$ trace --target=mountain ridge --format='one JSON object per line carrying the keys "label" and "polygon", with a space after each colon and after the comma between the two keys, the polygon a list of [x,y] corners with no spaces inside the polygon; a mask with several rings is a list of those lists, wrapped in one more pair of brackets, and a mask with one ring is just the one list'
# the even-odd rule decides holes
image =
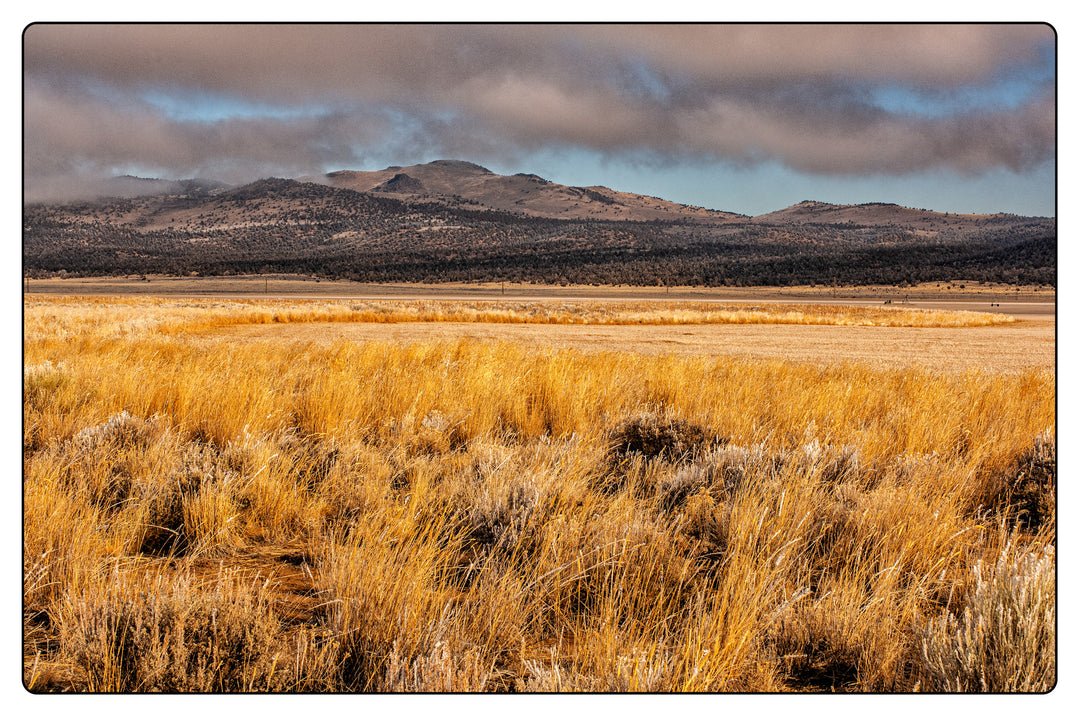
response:
{"label": "mountain ridge", "polygon": [[[602,219],[632,221],[670,220],[690,218],[713,221],[741,220],[747,217],[737,213],[681,204],[656,197],[614,190],[603,186],[578,187],[560,184],[531,173],[500,175],[480,165],[463,160],[436,160],[428,163],[406,166],[393,165],[381,170],[339,170],[322,175],[299,177],[299,181],[326,183],[336,187],[368,192],[392,192],[416,201],[431,202],[467,203],[501,211],[516,212],[537,217],[567,219]],[[395,181],[397,175],[406,175],[410,182]]]}
{"label": "mountain ridge", "polygon": [[[390,196],[411,202],[480,208],[544,218],[631,221],[680,221],[718,223],[882,225],[899,224],[925,229],[976,220],[1029,218],[1048,219],[1044,217],[1027,217],[1001,212],[990,214],[961,214],[914,208],[890,202],[878,201],[855,204],[837,204],[816,200],[804,200],[784,208],[753,216],[731,211],[688,205],[647,195],[615,190],[601,185],[581,186],[562,185],[529,172],[503,176],[468,160],[444,159],[410,166],[391,165],[381,170],[338,170],[324,174],[295,177],[291,180]],[[233,185],[213,179],[197,178],[176,180],[124,175],[108,179],[89,194],[75,201],[99,201],[118,197],[131,198],[160,194],[196,196],[211,195],[262,181]],[[65,202],[50,201],[32,203],[61,204]]]}
{"label": "mountain ridge", "polygon": [[[844,206],[803,202],[791,210],[756,218],[677,214],[673,219],[598,219],[594,216],[554,218],[494,208],[454,195],[417,197],[416,192],[427,185],[400,166],[381,183],[383,191],[362,191],[296,179],[270,178],[237,187],[190,188],[190,192],[57,205],[29,204],[23,210],[23,266],[28,275],[203,274],[295,273],[357,280],[422,282],[491,280],[650,285],[783,285],[817,283],[878,284],[965,280],[1054,284],[1056,280],[1056,220],[1008,216],[954,217],[882,204]],[[535,176],[512,176],[511,181],[558,193],[566,189]],[[579,188],[579,194],[600,205],[625,201],[596,189]],[[487,176],[475,167],[436,166],[432,175],[463,172],[479,178]]]}

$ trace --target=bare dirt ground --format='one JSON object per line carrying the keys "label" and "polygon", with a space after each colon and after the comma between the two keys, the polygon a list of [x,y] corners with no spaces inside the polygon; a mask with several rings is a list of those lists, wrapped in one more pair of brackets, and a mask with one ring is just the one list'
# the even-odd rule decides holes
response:
{"label": "bare dirt ground", "polygon": [[606,326],[457,323],[336,324],[315,323],[237,326],[214,330],[214,334],[245,340],[289,340],[328,343],[336,340],[412,342],[425,340],[468,338],[517,342],[538,348],[568,348],[609,351],[793,360],[824,364],[849,361],[885,368],[919,366],[937,370],[962,372],[971,369],[1006,372],[1055,367],[1055,324],[1051,317],[999,326],[964,328],[915,328],[771,325]]}

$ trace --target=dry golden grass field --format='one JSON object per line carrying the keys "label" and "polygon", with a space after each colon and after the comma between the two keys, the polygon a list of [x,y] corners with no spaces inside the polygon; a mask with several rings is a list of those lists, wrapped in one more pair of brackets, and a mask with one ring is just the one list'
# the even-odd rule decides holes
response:
{"label": "dry golden grass field", "polygon": [[156,692],[383,691],[1042,692],[1056,683],[1056,389],[1053,311],[969,312],[905,305],[872,305],[683,297],[506,297],[444,296],[317,298],[27,296],[24,300],[23,535],[24,683],[31,691]]}
{"label": "dry golden grass field", "polygon": [[787,324],[581,325],[550,325],[461,322],[446,323],[418,322],[388,324],[360,323],[240,324],[208,332],[208,336],[245,340],[288,340],[330,343],[337,340],[410,342],[458,337],[511,342],[541,350],[545,348],[569,348],[599,351],[631,351],[637,353],[775,359],[822,364],[850,361],[876,367],[929,367],[956,372],[977,369],[1012,373],[1053,366],[1056,355],[1053,321],[1025,321],[1019,325],[964,328],[964,332],[942,327],[863,327]]}

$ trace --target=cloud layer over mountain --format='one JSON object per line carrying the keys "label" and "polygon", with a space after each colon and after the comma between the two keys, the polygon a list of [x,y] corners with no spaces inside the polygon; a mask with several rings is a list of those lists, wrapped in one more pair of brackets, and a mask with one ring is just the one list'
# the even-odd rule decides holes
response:
{"label": "cloud layer over mountain", "polygon": [[899,175],[936,169],[971,174],[1004,169],[1020,173],[1054,158],[1055,143],[1054,33],[1046,25],[513,25],[33,25],[24,33],[25,167],[28,195],[58,193],[87,176],[135,168],[165,177],[211,176],[234,181],[272,175],[290,176],[386,160],[405,164],[436,156],[515,162],[543,149],[579,149],[652,162],[719,161],[743,164],[776,163],[800,172],[824,175]]}

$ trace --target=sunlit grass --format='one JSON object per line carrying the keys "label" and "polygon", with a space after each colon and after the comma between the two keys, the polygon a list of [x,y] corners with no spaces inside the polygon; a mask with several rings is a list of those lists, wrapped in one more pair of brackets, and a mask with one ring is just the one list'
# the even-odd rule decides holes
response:
{"label": "sunlit grass", "polygon": [[[24,679],[32,690],[155,691],[500,691],[1045,690],[1054,678],[1053,596],[1046,587],[1056,540],[1055,376],[1052,372],[943,374],[921,369],[881,370],[850,364],[821,367],[774,361],[542,350],[494,341],[243,343],[193,332],[198,328],[261,318],[318,322],[362,312],[333,303],[36,299],[26,302],[24,389]],[[1001,627],[991,619],[998,605],[1009,605],[1018,619]]]}

